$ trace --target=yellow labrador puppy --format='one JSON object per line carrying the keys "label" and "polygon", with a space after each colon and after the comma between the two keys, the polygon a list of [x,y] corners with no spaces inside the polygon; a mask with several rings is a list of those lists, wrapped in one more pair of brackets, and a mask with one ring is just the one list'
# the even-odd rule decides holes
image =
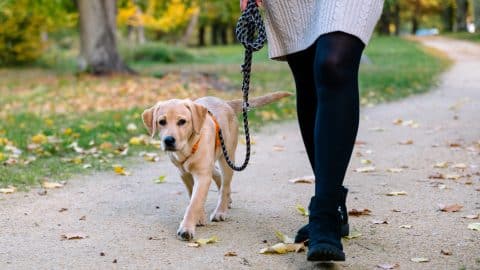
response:
{"label": "yellow labrador puppy", "polygon": [[[218,130],[221,129],[230,158],[235,161],[235,151],[237,146],[238,132],[237,113],[241,112],[242,106],[242,100],[225,101],[214,97],[203,97],[194,101],[175,99],[160,102],[143,112],[142,117],[144,123],[152,137],[159,133],[162,149],[167,152],[173,164],[179,169],[180,175],[188,191],[190,198],[190,202],[177,232],[183,241],[193,239],[196,225],[206,225],[206,217],[204,206],[211,181],[214,180],[219,190],[218,204],[210,217],[211,221],[225,221],[227,211],[231,203],[230,195],[231,191],[230,187],[233,171],[228,165],[223,156],[218,136]],[[264,105],[290,95],[288,92],[276,92],[249,100],[250,107],[256,107]],[[214,165],[218,161],[219,169]]]}

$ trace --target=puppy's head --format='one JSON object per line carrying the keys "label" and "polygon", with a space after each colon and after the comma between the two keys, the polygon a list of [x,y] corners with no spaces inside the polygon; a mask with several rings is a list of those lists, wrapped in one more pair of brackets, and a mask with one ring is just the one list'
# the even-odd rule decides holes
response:
{"label": "puppy's head", "polygon": [[172,99],[167,101],[159,102],[154,106],[144,111],[142,117],[144,124],[148,130],[150,135],[153,137],[158,133],[161,141],[161,146],[164,151],[176,151],[180,150],[186,146],[193,135],[200,133],[207,112],[206,108],[189,100]]}

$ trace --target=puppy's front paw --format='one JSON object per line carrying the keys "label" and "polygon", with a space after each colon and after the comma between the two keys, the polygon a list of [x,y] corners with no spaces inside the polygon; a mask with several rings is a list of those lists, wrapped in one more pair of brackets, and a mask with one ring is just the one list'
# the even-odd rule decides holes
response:
{"label": "puppy's front paw", "polygon": [[216,211],[210,216],[210,220],[214,222],[224,221],[226,218],[226,213],[224,212]]}
{"label": "puppy's front paw", "polygon": [[194,229],[190,229],[182,226],[181,225],[177,231],[177,235],[182,239],[180,240],[187,241],[192,240],[194,236]]}

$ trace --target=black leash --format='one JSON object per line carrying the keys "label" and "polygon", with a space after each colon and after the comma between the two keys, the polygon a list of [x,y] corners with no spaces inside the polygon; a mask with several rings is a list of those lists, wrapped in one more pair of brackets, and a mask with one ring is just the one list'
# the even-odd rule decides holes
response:
{"label": "black leash", "polygon": [[246,168],[250,158],[251,144],[248,123],[248,111],[249,107],[248,98],[252,60],[252,53],[261,49],[264,45],[266,38],[265,28],[258,8],[255,3],[255,0],[249,0],[246,8],[242,13],[236,25],[236,36],[239,42],[242,43],[245,48],[244,62],[242,66],[243,80],[242,86],[243,98],[243,102],[242,109],[244,129],[246,140],[246,154],[244,162],[241,166],[236,166],[231,160],[228,154],[225,144],[221,129],[218,132],[224,157],[228,165],[235,171],[241,171]]}

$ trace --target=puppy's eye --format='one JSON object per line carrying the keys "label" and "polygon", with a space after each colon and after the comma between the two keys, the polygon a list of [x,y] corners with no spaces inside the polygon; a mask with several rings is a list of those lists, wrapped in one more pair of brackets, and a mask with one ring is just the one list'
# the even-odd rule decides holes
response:
{"label": "puppy's eye", "polygon": [[166,125],[166,123],[167,123],[165,119],[163,119],[159,121],[159,124],[162,126]]}
{"label": "puppy's eye", "polygon": [[186,120],[184,119],[180,119],[177,124],[179,125],[177,126],[181,126],[185,124],[186,122]]}

